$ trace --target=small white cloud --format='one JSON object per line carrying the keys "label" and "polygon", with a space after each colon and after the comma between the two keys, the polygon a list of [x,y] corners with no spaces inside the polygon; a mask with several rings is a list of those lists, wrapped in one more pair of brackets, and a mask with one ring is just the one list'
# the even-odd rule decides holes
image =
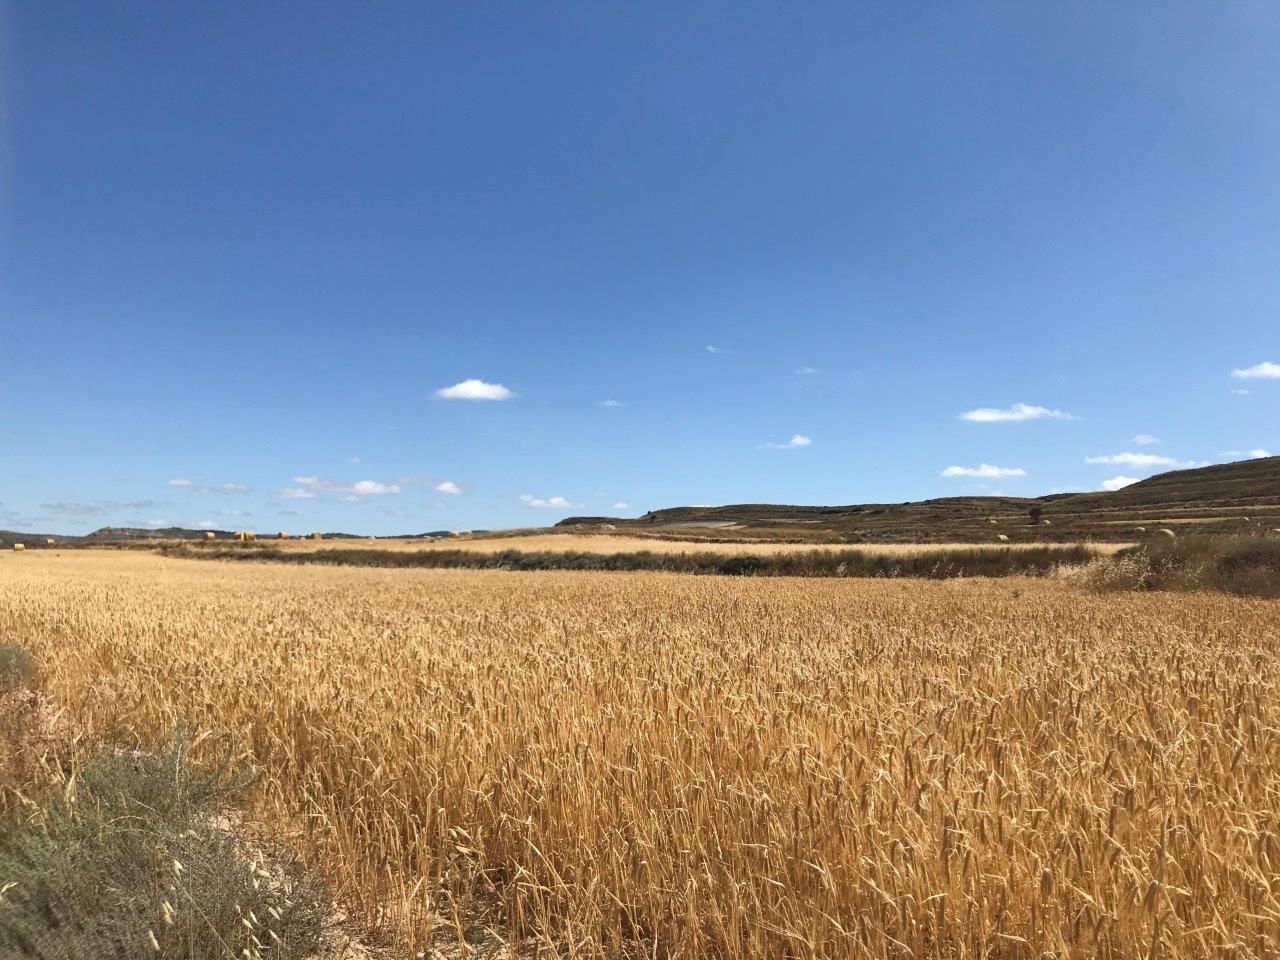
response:
{"label": "small white cloud", "polygon": [[537,508],[567,510],[582,508],[582,504],[573,503],[562,496],[555,496],[544,499],[531,494],[523,494],[518,498],[531,508]]}
{"label": "small white cloud", "polygon": [[1063,411],[1022,403],[1015,403],[1008,409],[990,408],[980,408],[968,411],[960,415],[962,419],[972,422],[984,423],[1003,422],[1018,422],[1042,419],[1072,420],[1077,418]]}
{"label": "small white cloud", "polygon": [[287,500],[312,499],[316,498],[317,494],[312,490],[300,487],[295,487],[291,488],[286,488],[281,491],[280,498]]}
{"label": "small white cloud", "polygon": [[361,480],[352,485],[350,489],[351,494],[358,496],[374,496],[398,494],[402,491],[398,484],[387,484],[370,480]]}
{"label": "small white cloud", "polygon": [[320,487],[325,485],[325,481],[320,477],[312,475],[296,475],[290,478],[295,483],[309,487]]}
{"label": "small white cloud", "polygon": [[1085,457],[1085,462],[1089,464],[1109,464],[1135,466],[1149,466],[1174,465],[1180,463],[1174,458],[1161,455],[1142,453],[1125,452],[1114,455]]}
{"label": "small white cloud", "polygon": [[197,528],[208,529],[215,528],[216,524],[211,520],[202,520],[197,523]]}
{"label": "small white cloud", "polygon": [[490,383],[475,378],[464,380],[452,386],[437,390],[435,395],[440,398],[452,400],[481,401],[501,401],[513,398],[517,395],[502,384]]}
{"label": "small white cloud", "polygon": [[1248,451],[1248,456],[1252,459],[1257,459],[1268,458],[1272,456],[1270,452],[1264,449],[1259,448],[1255,448]]}
{"label": "small white cloud", "polygon": [[1163,441],[1153,435],[1140,433],[1132,437],[1132,442],[1141,445],[1152,445],[1159,444]]}
{"label": "small white cloud", "polygon": [[158,518],[156,519],[151,519],[147,521],[146,525],[153,528],[157,528],[167,526],[169,522],[168,519]]}
{"label": "small white cloud", "polygon": [[813,375],[818,372],[814,367],[807,366],[796,369],[795,373],[799,375]]}
{"label": "small white cloud", "polygon": [[1104,491],[1113,492],[1120,489],[1137,482],[1138,478],[1119,475],[1102,482],[1099,489]]}
{"label": "small white cloud", "polygon": [[616,408],[624,406],[621,402],[613,399],[608,399],[600,401],[599,406],[606,408]]}
{"label": "small white cloud", "polygon": [[950,466],[944,469],[940,475],[944,477],[970,477],[994,479],[1009,477],[1022,477],[1027,475],[1025,470],[1019,467],[1013,468],[1000,467],[982,463],[976,467]]}
{"label": "small white cloud", "polygon": [[1280,363],[1265,361],[1251,367],[1232,370],[1231,377],[1246,379],[1280,379]]}
{"label": "small white cloud", "polygon": [[1234,395],[1241,396],[1245,396],[1250,394],[1252,392],[1246,388],[1233,388],[1229,391]]}
{"label": "small white cloud", "polygon": [[622,501],[613,503],[613,509],[618,510],[625,510],[629,509],[629,503]]}
{"label": "small white cloud", "polygon": [[250,492],[250,488],[246,485],[238,483],[222,483],[208,488],[210,492],[222,494],[242,494]]}
{"label": "small white cloud", "polygon": [[728,352],[726,348],[721,347],[709,344],[705,346],[705,350],[709,353],[714,354],[723,354]]}
{"label": "small white cloud", "polygon": [[453,495],[461,495],[465,492],[462,487],[451,481],[443,481],[435,485],[434,489],[438,492]]}
{"label": "small white cloud", "polygon": [[348,458],[350,464],[360,464],[362,459],[358,456],[352,456]]}
{"label": "small white cloud", "polygon": [[184,488],[193,486],[193,481],[186,478],[173,478],[168,481],[169,485],[175,487],[180,487]]}
{"label": "small white cloud", "polygon": [[805,435],[795,434],[785,443],[774,443],[772,442],[764,444],[765,447],[773,449],[797,449],[811,446],[812,442],[811,438]]}

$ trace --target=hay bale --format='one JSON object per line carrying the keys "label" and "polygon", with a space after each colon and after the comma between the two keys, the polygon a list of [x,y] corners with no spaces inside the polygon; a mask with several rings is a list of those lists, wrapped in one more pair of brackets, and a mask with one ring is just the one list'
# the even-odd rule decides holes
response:
{"label": "hay bale", "polygon": [[995,538],[1000,542],[1009,542],[1010,539],[1008,535],[1000,534]]}
{"label": "hay bale", "polygon": [[1176,539],[1176,534],[1172,529],[1166,528],[1160,528],[1155,531],[1155,535],[1164,537],[1168,539]]}
{"label": "hay bale", "polygon": [[1043,519],[1039,522],[1041,526],[1052,526],[1050,519]]}
{"label": "hay bale", "polygon": [[309,535],[311,540],[323,540],[323,535],[319,532],[313,532]]}
{"label": "hay bale", "polygon": [[216,534],[212,531],[205,531],[202,538],[206,541],[212,541],[216,539]]}
{"label": "hay bale", "polygon": [[276,539],[281,540],[288,540],[289,536],[287,532],[281,531],[277,533]]}
{"label": "hay bale", "polygon": [[12,547],[13,551],[25,551],[25,544],[18,542],[20,543],[14,543]]}
{"label": "hay bale", "polygon": [[56,540],[53,538],[45,538],[45,546],[56,546]]}

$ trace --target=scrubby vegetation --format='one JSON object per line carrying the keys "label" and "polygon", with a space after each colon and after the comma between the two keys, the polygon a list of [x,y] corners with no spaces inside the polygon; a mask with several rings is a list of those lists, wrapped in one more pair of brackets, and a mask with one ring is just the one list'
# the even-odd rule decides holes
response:
{"label": "scrubby vegetation", "polygon": [[1280,598],[1280,538],[1258,538],[1236,539],[1201,536],[1182,539],[1158,538],[1071,570],[1066,575],[1089,587],[1100,590],[1134,590],[1217,591],[1244,596]]}
{"label": "scrubby vegetation", "polygon": [[938,579],[972,576],[1043,576],[1062,566],[1083,564],[1097,556],[1088,545],[1005,548],[938,549],[909,554],[884,554],[868,549],[824,550],[770,554],[752,553],[730,554],[713,552],[679,553],[644,551],[608,554],[573,551],[564,552],[507,550],[490,553],[462,549],[406,550],[353,549],[336,548],[303,552],[278,549],[268,545],[247,544],[234,546],[178,547],[166,550],[167,555],[225,560],[264,560],[282,563],[399,568],[663,572],[708,575],[878,578],[899,577]]}
{"label": "scrubby vegetation", "polygon": [[236,800],[249,778],[228,759],[205,769],[190,762],[187,740],[180,737],[161,754],[107,751],[97,754],[0,822],[0,957],[30,960],[132,960],[151,956],[172,960],[265,960],[310,957],[319,943],[325,901],[321,890],[283,850],[251,850],[223,818],[225,808]]}
{"label": "scrubby vegetation", "polygon": [[0,695],[27,685],[33,677],[34,669],[30,656],[23,648],[9,644],[0,644]]}

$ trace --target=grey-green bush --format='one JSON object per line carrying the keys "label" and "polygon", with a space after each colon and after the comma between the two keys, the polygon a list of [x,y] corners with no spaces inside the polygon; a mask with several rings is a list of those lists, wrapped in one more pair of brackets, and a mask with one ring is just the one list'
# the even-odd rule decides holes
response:
{"label": "grey-green bush", "polygon": [[256,855],[217,816],[248,782],[244,772],[225,762],[203,771],[190,764],[184,738],[162,754],[104,753],[85,765],[69,786],[49,792],[41,818],[6,824],[0,835],[0,957],[39,960],[137,960],[154,957],[177,960],[231,960],[309,957],[317,948],[327,905],[322,889],[285,850],[271,850],[266,857]]}

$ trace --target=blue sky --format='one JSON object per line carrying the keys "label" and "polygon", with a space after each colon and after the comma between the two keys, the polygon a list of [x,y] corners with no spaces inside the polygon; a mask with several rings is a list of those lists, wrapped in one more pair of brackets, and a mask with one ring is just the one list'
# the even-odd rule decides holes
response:
{"label": "blue sky", "polygon": [[1113,485],[1182,463],[1227,460],[1280,446],[1280,9],[1271,4],[597,4],[88,4],[44,0],[0,7],[0,526],[77,532],[122,523],[390,532],[548,524],[568,513],[634,514],[669,505],[737,502],[856,503],[999,491],[1021,495]]}

